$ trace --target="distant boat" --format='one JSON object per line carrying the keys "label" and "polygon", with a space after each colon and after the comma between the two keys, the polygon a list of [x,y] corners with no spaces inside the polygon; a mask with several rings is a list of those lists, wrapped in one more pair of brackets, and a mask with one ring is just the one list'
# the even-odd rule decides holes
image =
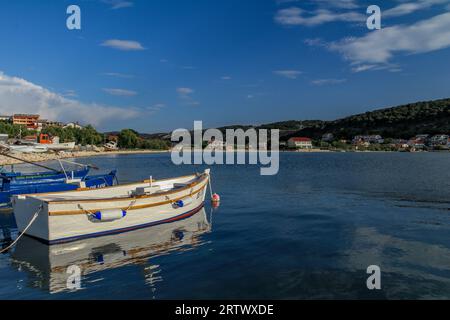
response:
{"label": "distant boat", "polygon": [[72,150],[75,148],[75,142],[70,142],[66,143],[61,143],[43,144],[39,144],[42,146],[46,146],[48,149],[49,150],[59,151]]}
{"label": "distant boat", "polygon": [[64,172],[55,172],[51,171],[41,172],[23,173],[19,172],[0,172],[0,180],[4,183],[8,183],[11,187],[19,185],[32,184],[38,182],[62,182],[69,177],[72,179],[82,179],[86,177],[89,172],[89,167],[82,168],[82,169]]}
{"label": "distant boat", "polygon": [[24,153],[44,153],[49,151],[47,150],[49,150],[47,146],[43,145],[31,144],[33,145],[4,145],[6,148],[13,152]]}
{"label": "distant boat", "polygon": [[210,173],[208,169],[203,173],[170,179],[153,181],[152,179],[138,183],[127,184],[93,190],[82,190],[67,192],[50,193],[39,195],[15,195],[12,201],[14,213],[19,231],[50,244],[69,242],[85,238],[89,238],[125,232],[184,219],[193,215],[201,210],[204,205],[206,191]]}
{"label": "distant boat", "polygon": [[104,148],[108,151],[115,151],[119,150],[119,149],[116,142],[115,141],[111,141],[109,142],[105,144],[104,143]]}
{"label": "distant boat", "polygon": [[75,148],[75,142],[71,142],[61,143],[59,141],[59,137],[50,137],[50,135],[46,134],[40,134],[39,137],[39,141],[40,142],[35,145],[44,146],[48,148],[48,150],[58,151],[71,150]]}
{"label": "distant boat", "polygon": [[62,180],[60,179],[46,179],[36,180],[32,182],[20,184],[15,184],[8,180],[4,180],[0,189],[0,207],[8,207],[11,203],[11,197],[15,195],[30,194],[37,194],[55,192],[61,192],[75,190],[81,190],[102,188],[110,186],[113,186],[114,182],[116,179],[116,171],[112,171],[108,174],[95,175],[89,176],[85,176],[81,178],[76,178],[68,177]]}

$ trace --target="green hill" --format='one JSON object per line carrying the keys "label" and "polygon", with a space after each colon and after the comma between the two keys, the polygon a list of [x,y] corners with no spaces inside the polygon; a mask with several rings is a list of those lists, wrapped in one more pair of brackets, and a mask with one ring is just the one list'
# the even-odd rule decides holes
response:
{"label": "green hill", "polygon": [[[257,126],[251,125],[233,125],[217,128],[225,133],[225,129],[241,129],[246,130],[250,128],[261,129],[279,129],[281,140],[286,140],[290,137],[295,136],[304,136],[319,139],[326,133],[332,133],[336,139],[350,139],[357,135],[378,134],[386,138],[402,138],[406,139],[419,134],[430,134],[430,135],[443,133],[450,134],[450,98],[437,100],[418,102],[364,113],[332,121],[312,120],[292,120],[265,124]],[[155,134],[140,134],[142,138],[146,138],[170,140],[170,133],[159,133]]]}
{"label": "green hill", "polygon": [[324,133],[332,133],[338,138],[349,139],[356,135],[375,134],[379,134],[386,138],[409,138],[417,134],[429,134],[450,133],[450,99],[441,99],[441,100],[418,102],[390,108],[383,109],[347,117],[339,120],[322,122],[322,124],[309,127],[297,131],[292,135],[303,135],[318,139]]}

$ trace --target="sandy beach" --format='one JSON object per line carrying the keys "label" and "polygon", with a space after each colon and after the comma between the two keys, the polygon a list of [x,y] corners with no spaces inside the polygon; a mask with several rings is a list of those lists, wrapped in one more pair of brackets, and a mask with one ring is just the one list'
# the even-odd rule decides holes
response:
{"label": "sandy beach", "polygon": [[[73,151],[69,152],[49,153],[19,153],[12,155],[15,157],[24,159],[25,161],[38,162],[42,162],[61,159],[74,158],[80,158],[98,156],[104,155],[123,154],[139,154],[160,153],[164,153],[169,151],[153,150],[121,150],[117,151]],[[23,161],[16,160],[2,155],[0,155],[0,166],[9,165],[23,163]]]}

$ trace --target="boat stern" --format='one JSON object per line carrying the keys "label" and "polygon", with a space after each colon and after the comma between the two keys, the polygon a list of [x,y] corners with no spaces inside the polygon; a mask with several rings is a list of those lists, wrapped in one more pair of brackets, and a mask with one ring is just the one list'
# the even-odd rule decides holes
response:
{"label": "boat stern", "polygon": [[48,204],[39,199],[24,195],[15,195],[12,199],[13,210],[19,232],[23,233],[33,218],[36,213],[39,213],[36,219],[26,231],[25,234],[39,239],[45,242],[49,242],[49,229],[48,208]]}

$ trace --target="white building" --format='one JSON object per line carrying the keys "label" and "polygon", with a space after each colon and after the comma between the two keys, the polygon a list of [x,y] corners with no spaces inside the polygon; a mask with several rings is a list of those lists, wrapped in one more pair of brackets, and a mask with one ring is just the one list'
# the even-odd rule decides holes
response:
{"label": "white building", "polygon": [[70,122],[63,126],[63,128],[73,128],[82,129],[83,127],[76,122]]}
{"label": "white building", "polygon": [[292,148],[305,149],[312,149],[312,141],[310,138],[302,137],[293,137],[288,140],[288,147]]}
{"label": "white building", "polygon": [[431,138],[430,141],[433,146],[446,146],[448,142],[449,136],[444,134],[439,134],[441,135],[436,135]]}

